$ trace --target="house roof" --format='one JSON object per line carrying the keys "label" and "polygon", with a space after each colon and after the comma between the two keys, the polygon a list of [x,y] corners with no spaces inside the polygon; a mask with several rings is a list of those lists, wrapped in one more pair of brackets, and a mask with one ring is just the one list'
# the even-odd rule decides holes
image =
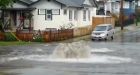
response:
{"label": "house roof", "polygon": [[92,6],[97,7],[97,5],[96,0],[89,0],[92,5],[88,5],[83,3],[87,0],[56,0],[56,1],[61,3],[67,6],[75,7],[79,7]]}
{"label": "house roof", "polygon": [[20,0],[18,1],[26,4],[29,5],[33,3],[35,1],[29,0]]}
{"label": "house roof", "polygon": [[37,8],[1,8],[0,10],[17,10],[15,11],[27,10],[31,11]]}
{"label": "house roof", "polygon": [[[66,6],[73,7],[84,7],[83,4],[85,0],[55,0],[55,1],[60,3]],[[27,4],[28,5],[30,5],[38,2],[39,1],[41,0],[18,0],[20,1]],[[96,7],[96,3],[95,2],[97,1],[93,0],[90,0],[90,1],[92,5],[92,6]],[[85,5],[88,6],[90,5]]]}
{"label": "house roof", "polygon": [[81,5],[83,4],[85,0],[55,0],[58,2],[63,4],[67,6],[78,7],[83,7]]}

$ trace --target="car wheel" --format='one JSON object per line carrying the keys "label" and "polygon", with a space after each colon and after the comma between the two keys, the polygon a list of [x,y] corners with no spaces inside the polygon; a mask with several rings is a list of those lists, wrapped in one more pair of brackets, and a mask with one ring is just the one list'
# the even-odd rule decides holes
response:
{"label": "car wheel", "polygon": [[111,40],[115,39],[113,38],[115,37],[111,36]]}
{"label": "car wheel", "polygon": [[103,39],[106,41],[107,41],[107,38]]}
{"label": "car wheel", "polygon": [[92,41],[95,41],[95,39],[92,39]]}
{"label": "car wheel", "polygon": [[108,33],[106,38],[103,39],[106,41],[108,40]]}

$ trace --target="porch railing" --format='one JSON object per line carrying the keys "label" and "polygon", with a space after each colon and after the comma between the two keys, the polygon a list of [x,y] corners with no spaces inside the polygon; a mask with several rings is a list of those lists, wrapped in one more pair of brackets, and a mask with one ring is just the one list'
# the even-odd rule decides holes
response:
{"label": "porch railing", "polygon": [[19,25],[16,30],[16,32],[20,32],[23,26],[24,21],[21,21]]}
{"label": "porch railing", "polygon": [[10,23],[10,19],[8,19],[4,24],[3,22],[3,28],[4,30],[9,28],[7,27],[11,24],[7,24]]}

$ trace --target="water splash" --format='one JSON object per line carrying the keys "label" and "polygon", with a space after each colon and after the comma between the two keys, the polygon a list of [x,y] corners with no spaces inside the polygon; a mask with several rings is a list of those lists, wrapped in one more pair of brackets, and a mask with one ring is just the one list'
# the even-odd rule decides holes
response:
{"label": "water splash", "polygon": [[[103,55],[97,55],[96,52],[111,52],[115,50],[111,50],[107,48],[104,48],[94,49],[88,46],[86,42],[82,41],[78,42],[68,43],[61,43],[57,46],[52,54],[45,54],[41,48],[38,48],[35,50],[27,52],[17,50],[13,53],[11,53],[11,56],[7,56],[7,57],[0,58],[0,63],[11,62],[9,61],[25,60],[35,61],[44,62],[58,62],[75,63],[104,63],[102,64],[107,63],[124,63],[133,62],[133,60],[131,58],[115,56]],[[16,53],[18,54],[15,54]]]}
{"label": "water splash", "polygon": [[100,64],[98,63],[103,64],[112,64],[125,63],[132,62],[132,59],[131,58],[127,58],[115,56],[111,56],[103,55],[104,56],[99,55],[96,55],[92,56],[88,58],[84,58],[78,59],[74,58],[70,59],[71,58],[65,59],[59,58],[51,59],[53,58],[47,59],[47,61],[54,62],[60,62],[73,63],[92,63],[92,64],[96,63]]}
{"label": "water splash", "polygon": [[88,46],[85,46],[87,45],[83,42],[76,42],[72,43],[60,43],[56,48],[51,56],[51,58],[86,58],[90,57],[90,51]]}
{"label": "water splash", "polygon": [[111,50],[107,48],[96,48],[92,49],[91,47],[91,51],[92,53],[97,52],[101,52],[103,53],[108,52],[113,52],[115,50]]}
{"label": "water splash", "polygon": [[89,56],[91,57],[85,58],[49,58],[49,56],[45,55],[27,55],[23,56],[11,57],[1,59],[0,63],[1,62],[2,63],[13,61],[20,60],[28,60],[32,61],[47,62],[55,62],[70,63],[92,63],[92,64],[96,63],[100,64],[98,63],[103,64],[113,64],[122,63],[135,62],[130,58],[122,57],[114,56],[102,55],[98,55],[94,54],[94,55]]}

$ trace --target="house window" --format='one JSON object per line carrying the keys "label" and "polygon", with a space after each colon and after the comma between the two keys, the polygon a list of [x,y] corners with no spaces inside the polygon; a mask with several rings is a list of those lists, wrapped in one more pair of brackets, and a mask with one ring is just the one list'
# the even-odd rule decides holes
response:
{"label": "house window", "polygon": [[65,14],[63,15],[67,15],[67,10],[65,8],[63,13]]}
{"label": "house window", "polygon": [[86,10],[84,10],[83,13],[83,21],[86,21]]}
{"label": "house window", "polygon": [[46,20],[52,20],[52,10],[46,10]]}
{"label": "house window", "polygon": [[58,9],[52,9],[52,15],[60,15],[60,10]]}
{"label": "house window", "polygon": [[47,9],[38,9],[38,15],[45,15],[45,10]]}
{"label": "house window", "polygon": [[88,18],[90,22],[91,17],[91,13],[89,9],[88,12]]}
{"label": "house window", "polygon": [[78,11],[76,9],[74,12],[74,20],[77,20],[78,18]]}
{"label": "house window", "polygon": [[69,20],[72,21],[72,17],[73,15],[72,10],[69,10]]}

